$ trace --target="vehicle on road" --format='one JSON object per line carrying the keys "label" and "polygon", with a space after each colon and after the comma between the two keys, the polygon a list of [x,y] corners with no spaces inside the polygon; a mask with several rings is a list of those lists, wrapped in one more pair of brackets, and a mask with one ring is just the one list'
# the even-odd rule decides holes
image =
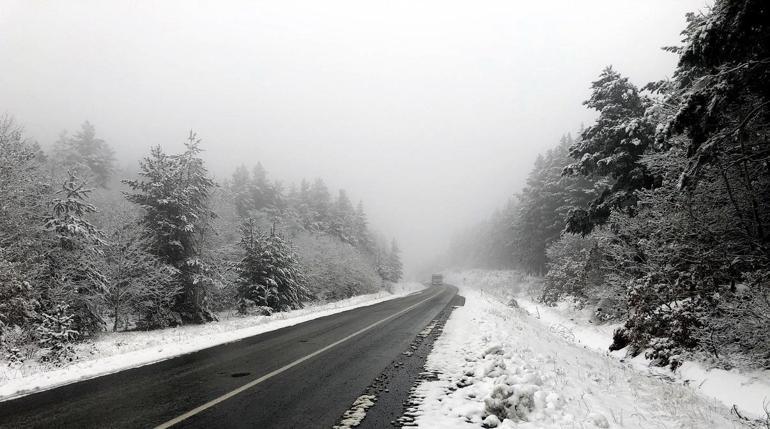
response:
{"label": "vehicle on road", "polygon": [[431,285],[435,286],[439,286],[443,285],[443,275],[439,274],[433,274],[431,280]]}

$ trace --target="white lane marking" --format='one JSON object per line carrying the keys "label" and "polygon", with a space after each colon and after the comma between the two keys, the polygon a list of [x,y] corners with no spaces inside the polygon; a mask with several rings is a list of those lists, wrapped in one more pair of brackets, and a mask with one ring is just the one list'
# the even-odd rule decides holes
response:
{"label": "white lane marking", "polygon": [[389,320],[399,316],[422,304],[427,301],[432,299],[444,292],[443,290],[405,309],[393,314],[353,333],[314,352],[309,354],[290,363],[265,375],[214,399],[187,412],[173,419],[159,425],[154,429],[166,429],[224,401],[235,396],[252,387],[279,374],[336,346],[377,326]]}

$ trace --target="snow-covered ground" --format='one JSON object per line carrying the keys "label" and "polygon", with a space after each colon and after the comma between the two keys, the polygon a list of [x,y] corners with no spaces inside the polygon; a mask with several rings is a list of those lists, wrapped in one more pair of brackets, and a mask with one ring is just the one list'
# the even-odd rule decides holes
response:
{"label": "snow-covered ground", "polygon": [[422,382],[415,390],[415,397],[422,398],[416,411],[418,427],[431,428],[496,427],[509,428],[615,428],[728,428],[741,426],[725,407],[698,395],[691,388],[644,373],[612,356],[584,347],[562,332],[554,331],[537,319],[521,309],[507,307],[493,297],[476,290],[464,289],[460,291],[466,298],[466,305],[453,312],[427,361],[427,370],[438,372],[438,380]]}
{"label": "snow-covered ground", "polygon": [[[428,369],[440,373],[438,381],[426,381],[417,388],[417,396],[425,396],[417,412],[420,416],[418,423],[424,427],[480,427],[487,418],[486,426],[511,427],[532,428],[547,427],[689,427],[698,428],[745,427],[729,410],[735,404],[741,415],[761,420],[766,419],[765,408],[770,398],[770,374],[763,372],[745,373],[704,368],[697,363],[689,362],[676,372],[649,366],[643,355],[629,360],[623,351],[612,353],[607,352],[615,325],[597,325],[589,323],[589,311],[577,311],[567,304],[554,308],[544,307],[535,300],[540,280],[509,271],[472,271],[446,273],[446,282],[457,285],[467,299],[466,305],[453,313],[428,360]],[[520,308],[508,307],[513,297]],[[506,423],[501,417],[509,417]]]}
{"label": "snow-covered ground", "polygon": [[0,360],[0,401],[14,397],[167,359],[176,356],[304,322],[313,319],[404,296],[425,288],[422,284],[409,282],[393,285],[391,293],[385,292],[358,296],[330,303],[312,305],[295,311],[276,313],[270,316],[251,316],[243,317],[230,313],[221,315],[221,321],[202,325],[192,325],[152,331],[104,333],[91,342],[77,345],[78,360],[62,368],[55,368],[30,361],[19,367],[12,367]]}
{"label": "snow-covered ground", "polygon": [[707,368],[699,362],[687,361],[674,373],[665,368],[651,367],[643,354],[629,359],[624,349],[609,354],[608,349],[612,341],[612,333],[620,324],[598,325],[590,322],[591,313],[589,309],[579,311],[567,303],[562,302],[558,307],[545,307],[535,301],[541,285],[539,279],[512,271],[500,271],[470,270],[448,274],[447,279],[454,284],[480,291],[506,303],[512,298],[552,332],[556,333],[573,342],[631,364],[636,369],[652,376],[671,379],[677,382],[688,386],[707,398],[718,401],[728,408],[735,406],[740,414],[757,419],[769,419],[767,412],[770,408],[770,371],[745,370],[735,369],[728,371],[717,368]]}

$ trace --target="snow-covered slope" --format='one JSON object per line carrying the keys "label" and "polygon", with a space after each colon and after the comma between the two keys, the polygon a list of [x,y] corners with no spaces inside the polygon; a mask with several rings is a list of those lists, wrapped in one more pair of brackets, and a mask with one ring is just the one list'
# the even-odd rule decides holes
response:
{"label": "snow-covered slope", "polygon": [[418,283],[400,283],[392,286],[393,293],[384,292],[358,296],[332,303],[311,305],[299,310],[277,313],[270,316],[248,316],[222,315],[222,321],[201,325],[192,325],[151,331],[104,333],[93,342],[78,344],[78,360],[62,368],[56,368],[31,362],[19,367],[14,367],[0,361],[0,401],[18,396],[151,363],[225,343],[304,322],[321,317],[396,298],[421,290],[425,287]]}
{"label": "snow-covered slope", "polygon": [[506,306],[487,292],[465,288],[460,291],[467,298],[465,306],[454,311],[427,361],[427,369],[438,373],[438,380],[422,382],[415,390],[414,397],[422,398],[416,411],[418,426],[429,428],[493,427],[522,428],[551,428],[555,427],[580,428],[665,428],[728,428],[742,426],[726,407],[697,395],[692,389],[640,371],[614,357],[583,346],[564,332],[550,328],[524,310]]}
{"label": "snow-covered slope", "polygon": [[474,290],[507,304],[512,298],[544,327],[571,342],[627,362],[643,374],[670,380],[687,386],[712,401],[719,401],[724,407],[735,408],[740,415],[754,419],[770,420],[770,371],[742,371],[738,369],[726,370],[706,367],[698,362],[687,361],[674,373],[665,368],[651,367],[643,354],[633,358],[626,357],[625,349],[608,354],[608,348],[612,341],[612,333],[619,324],[596,325],[590,322],[590,309],[580,311],[565,302],[556,307],[546,307],[535,301],[540,288],[540,279],[513,271],[468,270],[446,274],[447,281],[464,289]]}

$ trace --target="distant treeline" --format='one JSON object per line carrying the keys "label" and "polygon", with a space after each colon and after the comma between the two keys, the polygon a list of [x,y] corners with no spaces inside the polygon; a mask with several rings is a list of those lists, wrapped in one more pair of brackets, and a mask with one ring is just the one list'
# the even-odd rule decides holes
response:
{"label": "distant treeline", "polygon": [[598,120],[575,137],[565,136],[559,145],[538,158],[522,192],[489,220],[456,237],[449,255],[448,266],[511,268],[544,275],[545,286],[540,299],[548,305],[565,298],[594,309],[597,320],[624,320],[624,326],[615,332],[613,350],[629,346],[636,353],[644,351],[660,365],[679,366],[685,353],[728,367],[735,365],[770,368],[770,235],[770,3],[758,0],[718,0],[707,14],[688,14],[682,46],[664,48],[680,57],[672,79],[637,87],[610,66],[591,84],[592,94],[584,104],[598,112]]}
{"label": "distant treeline", "polygon": [[103,330],[148,329],[216,320],[216,311],[233,310],[265,314],[297,308],[312,300],[334,300],[381,290],[403,276],[398,246],[371,233],[361,202],[355,208],[343,189],[333,198],[322,180],[290,186],[287,192],[279,182],[270,181],[263,166],[238,167],[231,178],[218,185],[210,176],[201,155],[201,141],[191,132],[182,153],[170,154],[156,146],[140,163],[130,180],[118,180],[113,150],[87,121],[73,137],[63,134],[48,153],[24,136],[22,129],[10,116],[0,117],[0,354],[12,365],[32,358],[57,364],[74,358],[73,343]]}

